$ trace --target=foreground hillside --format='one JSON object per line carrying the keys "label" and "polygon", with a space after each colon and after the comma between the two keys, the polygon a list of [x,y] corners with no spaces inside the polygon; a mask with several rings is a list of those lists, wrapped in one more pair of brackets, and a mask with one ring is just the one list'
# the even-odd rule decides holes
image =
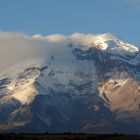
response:
{"label": "foreground hillside", "polygon": [[126,135],[120,134],[122,135],[116,134],[112,134],[108,135],[106,134],[102,135],[90,134],[6,134],[8,135],[4,134],[6,135],[0,135],[0,139],[3,140],[10,140],[8,139],[16,140],[20,140],[18,139],[23,140],[140,140],[140,136],[130,135]]}

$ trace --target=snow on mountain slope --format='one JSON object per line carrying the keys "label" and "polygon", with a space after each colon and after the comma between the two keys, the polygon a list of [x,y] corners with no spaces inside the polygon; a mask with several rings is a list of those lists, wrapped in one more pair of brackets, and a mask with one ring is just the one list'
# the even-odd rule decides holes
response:
{"label": "snow on mountain slope", "polygon": [[[102,34],[94,35],[90,34],[86,35],[78,33],[67,36],[57,35],[45,36],[38,34],[33,36],[29,36],[18,33],[10,33],[0,33],[0,39],[2,42],[0,45],[1,70],[0,75],[0,131],[19,131],[37,132],[48,131],[52,132],[69,131],[95,132],[108,133],[114,132],[139,133],[140,99],[140,83],[140,52],[139,48],[124,41],[110,34]],[[11,55],[3,55],[4,51]],[[135,129],[130,129],[129,125],[134,128]],[[10,52],[12,47],[14,51]],[[124,124],[127,128],[123,128]]]}
{"label": "snow on mountain slope", "polygon": [[136,114],[138,113],[139,115],[139,106],[140,100],[139,96],[140,92],[140,86],[139,82],[133,81],[135,80],[131,77],[125,72],[115,72],[113,76],[107,81],[104,83],[99,87],[100,95],[105,101],[111,110],[116,111],[123,110],[128,111],[130,110]]}

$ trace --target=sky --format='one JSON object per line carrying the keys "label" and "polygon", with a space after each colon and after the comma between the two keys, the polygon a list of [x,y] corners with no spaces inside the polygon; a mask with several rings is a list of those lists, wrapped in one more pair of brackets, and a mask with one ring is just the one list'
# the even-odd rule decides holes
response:
{"label": "sky", "polygon": [[0,0],[0,31],[20,32],[31,35],[36,34],[50,35],[51,34],[61,34],[68,35],[76,32],[97,34],[100,33],[111,33],[121,38],[122,39],[127,41],[140,47],[140,0]]}

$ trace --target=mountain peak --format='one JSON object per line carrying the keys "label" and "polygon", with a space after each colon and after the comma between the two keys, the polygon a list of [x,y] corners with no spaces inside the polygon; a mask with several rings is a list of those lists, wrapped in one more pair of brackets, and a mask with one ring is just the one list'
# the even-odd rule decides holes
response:
{"label": "mountain peak", "polygon": [[73,36],[78,40],[75,41],[79,41],[81,45],[84,45],[88,47],[94,47],[100,50],[107,51],[110,53],[121,55],[133,55],[139,52],[139,48],[127,42],[122,40],[115,36],[109,33],[104,33],[106,34],[89,35],[77,34]]}
{"label": "mountain peak", "polygon": [[119,40],[119,38],[118,38],[114,35],[110,33],[106,33],[102,34],[99,34],[98,37],[100,37],[106,40],[106,41],[109,40]]}
{"label": "mountain peak", "polygon": [[[88,35],[77,33],[69,36],[55,35],[48,36],[38,35],[32,37],[11,33],[9,36],[7,32],[1,40],[2,44],[0,48],[0,61],[4,60],[0,64],[5,64],[8,59],[10,60],[10,66],[0,71],[0,131],[14,131],[19,130],[34,132],[42,132],[47,130],[51,132],[64,131],[81,131],[84,127],[85,132],[97,132],[97,131],[105,133],[106,129],[110,130],[111,133],[116,132],[120,132],[125,124],[129,130],[125,132],[131,132],[135,129],[139,134],[139,129],[140,121],[137,121],[140,115],[140,83],[139,85],[140,77],[140,57],[137,47],[121,40],[113,35],[108,33],[95,35],[91,34],[86,34]],[[2,55],[6,47],[10,55]],[[90,123],[92,128],[87,129],[85,126]],[[14,57],[14,61],[11,61]],[[41,126],[39,127],[33,127],[35,126]]]}

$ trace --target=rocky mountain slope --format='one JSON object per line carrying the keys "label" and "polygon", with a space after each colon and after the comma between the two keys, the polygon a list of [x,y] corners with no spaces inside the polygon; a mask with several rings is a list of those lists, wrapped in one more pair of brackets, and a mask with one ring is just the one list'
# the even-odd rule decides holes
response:
{"label": "rocky mountain slope", "polygon": [[[9,65],[1,70],[0,75],[0,131],[35,132],[62,132],[66,131],[75,132],[111,133],[115,132],[124,133],[140,134],[140,52],[139,48],[124,41],[110,34],[94,35],[75,34],[68,36],[57,35],[47,36],[38,35],[28,36],[21,34],[9,33],[5,33],[5,36],[0,34],[0,40],[4,42],[11,40],[14,45],[20,46],[20,42],[23,46],[23,48],[17,48],[16,50],[20,49],[22,52],[16,51],[15,55],[19,53],[19,57]],[[31,46],[29,47],[24,49],[24,46]]]}

